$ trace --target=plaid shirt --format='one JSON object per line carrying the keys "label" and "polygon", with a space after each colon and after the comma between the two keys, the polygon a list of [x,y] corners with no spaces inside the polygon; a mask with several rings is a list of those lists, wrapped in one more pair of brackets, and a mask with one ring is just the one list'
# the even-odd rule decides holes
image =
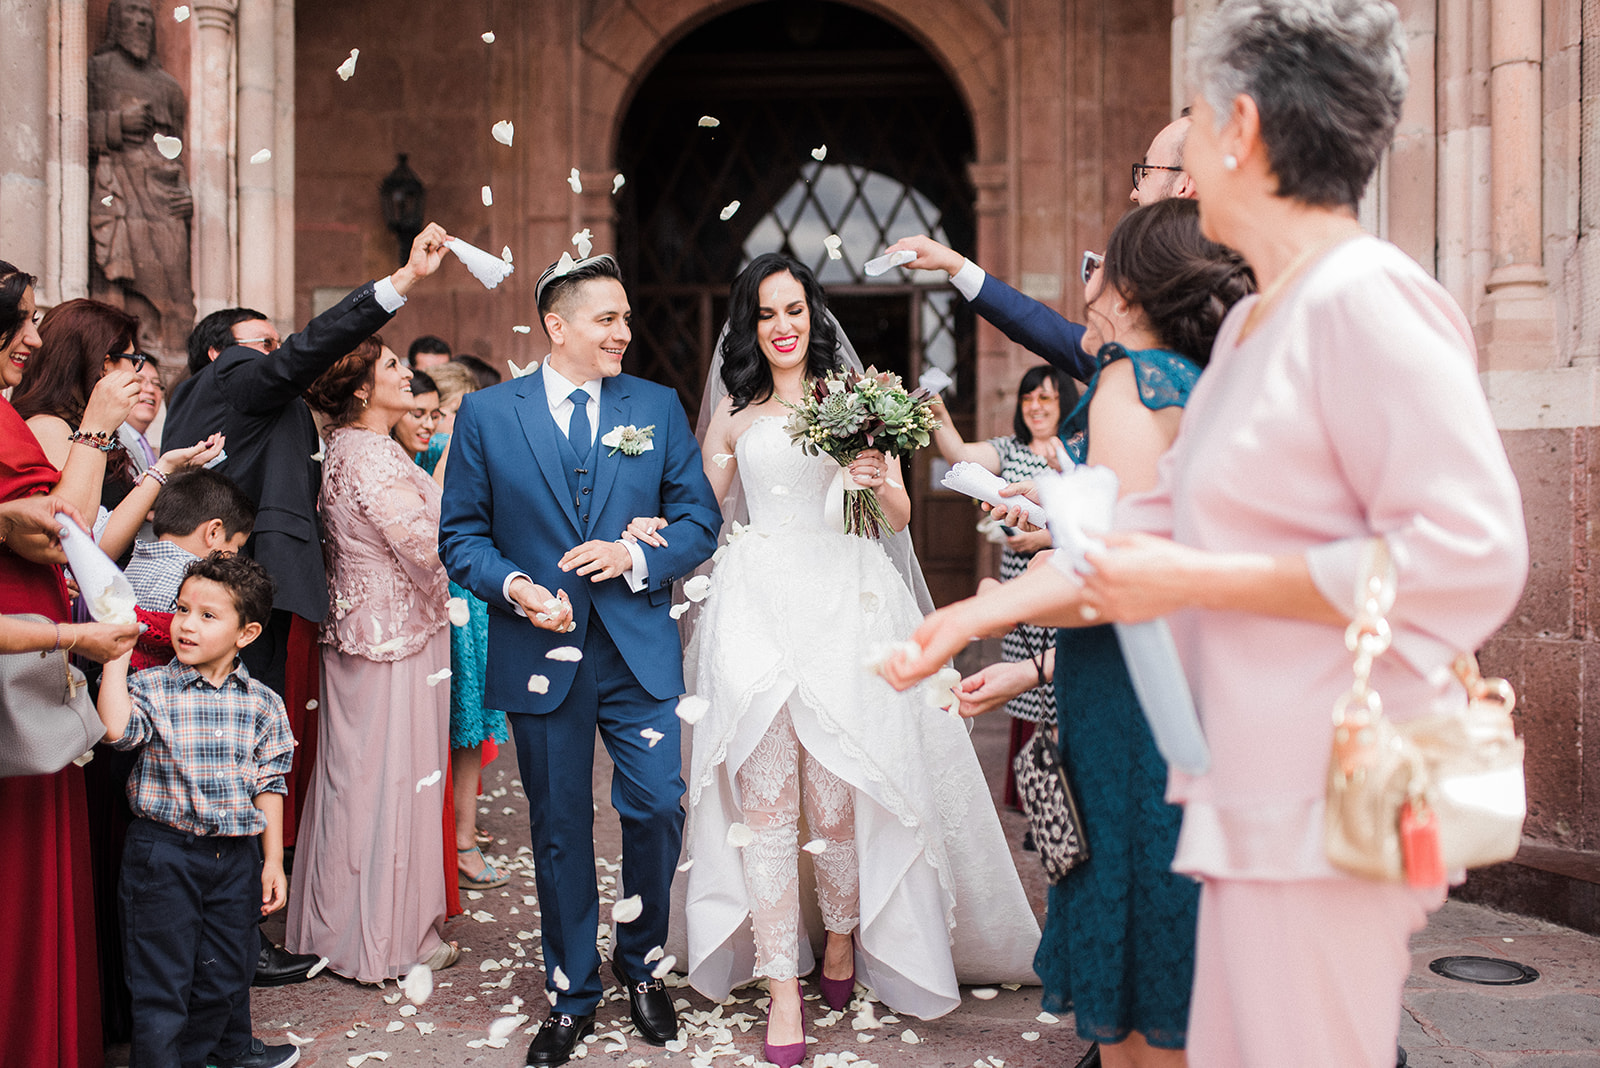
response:
{"label": "plaid shirt", "polygon": [[127,680],[133,707],[126,733],[112,747],[124,750],[144,746],[126,789],[133,813],[195,835],[246,836],[260,834],[266,827],[266,816],[254,807],[253,798],[263,792],[286,794],[284,775],[291,766],[294,743],[281,698],[267,687],[253,679],[239,662],[220,687],[214,687],[193,668],[176,661],[134,674]]}
{"label": "plaid shirt", "polygon": [[188,566],[199,557],[172,542],[163,540],[140,540],[135,543],[131,560],[125,572],[134,590],[140,607],[157,612],[172,612]]}

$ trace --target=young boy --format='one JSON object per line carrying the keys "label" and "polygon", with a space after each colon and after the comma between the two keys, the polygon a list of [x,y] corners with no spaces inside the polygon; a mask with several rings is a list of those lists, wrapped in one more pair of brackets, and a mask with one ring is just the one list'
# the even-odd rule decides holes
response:
{"label": "young boy", "polygon": [[[127,834],[121,873],[120,902],[128,982],[133,1004],[132,1066],[201,1066],[215,1049],[227,1064],[236,1051],[216,1049],[231,1014],[247,1002],[259,946],[257,916],[282,908],[288,890],[282,862],[283,775],[291,765],[293,742],[281,698],[247,673],[237,655],[258,636],[271,611],[274,583],[264,569],[248,558],[216,552],[189,564],[176,596],[172,627],[175,661],[128,676],[128,656],[106,664],[97,706],[114,748],[141,750],[127,789],[135,819]],[[297,1048],[267,1047],[269,1063],[285,1068],[299,1058]]]}

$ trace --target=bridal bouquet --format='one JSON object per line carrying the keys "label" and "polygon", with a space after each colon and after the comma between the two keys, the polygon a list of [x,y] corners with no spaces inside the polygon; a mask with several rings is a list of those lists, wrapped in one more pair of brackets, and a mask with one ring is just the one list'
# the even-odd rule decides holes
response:
{"label": "bridal bouquet", "polygon": [[[905,455],[928,444],[938,423],[931,410],[933,395],[921,388],[908,392],[897,375],[868,368],[863,374],[845,369],[815,383],[800,404],[786,405],[792,412],[784,426],[793,441],[811,455],[826,454],[846,468],[862,451],[875,447],[890,456]],[[844,531],[859,536],[878,537],[889,524],[874,490],[856,486],[846,477],[843,509]]]}

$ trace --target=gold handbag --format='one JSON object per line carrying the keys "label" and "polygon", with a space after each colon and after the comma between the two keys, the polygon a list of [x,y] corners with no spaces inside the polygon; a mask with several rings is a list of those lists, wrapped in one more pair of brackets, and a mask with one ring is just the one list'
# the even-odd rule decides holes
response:
{"label": "gold handbag", "polygon": [[1450,872],[1509,860],[1517,853],[1526,807],[1522,741],[1516,737],[1511,714],[1516,698],[1503,679],[1481,679],[1475,658],[1463,652],[1452,665],[1469,698],[1466,709],[1457,713],[1435,713],[1396,725],[1383,715],[1381,700],[1368,684],[1372,664],[1388,647],[1392,636],[1384,616],[1394,602],[1395,572],[1385,540],[1373,539],[1365,555],[1357,594],[1358,613],[1346,631],[1346,644],[1355,656],[1353,688],[1336,702],[1333,714],[1334,734],[1326,788],[1325,847],[1329,862],[1350,874],[1386,881],[1405,881],[1417,887],[1444,884]]}

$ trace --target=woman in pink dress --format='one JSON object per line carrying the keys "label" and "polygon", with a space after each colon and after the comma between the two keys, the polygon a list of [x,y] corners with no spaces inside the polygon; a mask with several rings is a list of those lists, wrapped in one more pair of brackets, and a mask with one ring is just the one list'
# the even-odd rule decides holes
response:
{"label": "woman in pink dress", "polygon": [[456,962],[458,949],[441,938],[446,898],[441,820],[447,786],[449,687],[437,683],[449,667],[447,581],[436,550],[441,490],[389,434],[401,415],[413,408],[409,369],[375,336],[326,371],[305,395],[308,402],[333,420],[325,441],[320,501],[333,606],[322,630],[323,671],[317,760],[298,838],[287,925],[287,944],[293,952],[326,955],[332,972],[368,983],[401,976],[419,962],[438,968]]}
{"label": "woman in pink dress", "polygon": [[1227,0],[1217,11],[1191,64],[1198,87],[1184,165],[1197,184],[1205,235],[1238,250],[1253,267],[1263,291],[1236,304],[1223,326],[1153,491],[1124,500],[1108,547],[1083,583],[1050,566],[935,614],[915,636],[924,651],[889,667],[898,685],[930,673],[971,636],[1026,620],[1061,626],[1168,616],[1211,751],[1205,775],[1171,774],[1167,796],[1185,807],[1174,867],[1202,881],[1188,1055],[1195,1068],[1387,1068],[1394,1063],[1402,987],[1410,968],[1408,937],[1444,899],[1444,885],[1418,889],[1349,877],[1330,865],[1323,850],[1324,791],[1335,701],[1351,684],[1351,656],[1344,644],[1362,552],[1373,537],[1386,538],[1398,566],[1393,651],[1375,665],[1371,682],[1394,720],[1465,705],[1447,669],[1457,651],[1476,649],[1513,611],[1529,566],[1519,493],[1478,380],[1470,326],[1444,290],[1399,249],[1361,233],[1355,207],[1397,123],[1406,84],[1403,29],[1391,4],[1363,0]]}

